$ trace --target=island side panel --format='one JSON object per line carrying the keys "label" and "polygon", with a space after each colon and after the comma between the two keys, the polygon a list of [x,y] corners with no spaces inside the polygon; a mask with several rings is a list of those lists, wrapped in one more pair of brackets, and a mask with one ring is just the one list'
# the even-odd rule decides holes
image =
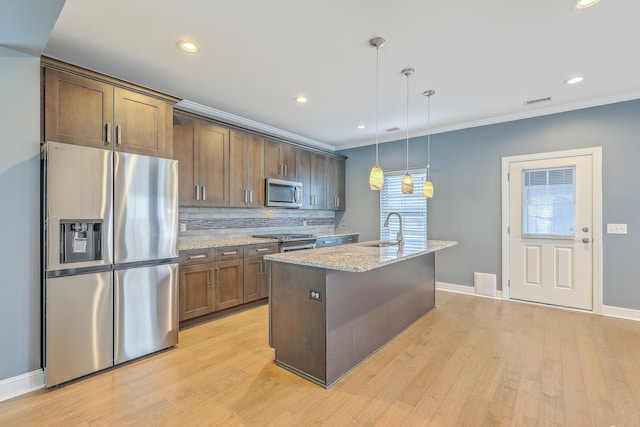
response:
{"label": "island side panel", "polygon": [[[271,343],[275,351],[275,363],[307,377],[311,380],[324,385],[326,380],[326,354],[325,279],[326,275],[324,269],[277,262],[271,262],[271,284],[270,307]],[[311,288],[322,294],[321,300],[314,300],[309,297]]]}
{"label": "island side panel", "polygon": [[327,358],[326,386],[329,387],[370,355],[435,306],[435,253],[429,253],[421,256],[361,273],[327,270],[326,306],[327,310]]}

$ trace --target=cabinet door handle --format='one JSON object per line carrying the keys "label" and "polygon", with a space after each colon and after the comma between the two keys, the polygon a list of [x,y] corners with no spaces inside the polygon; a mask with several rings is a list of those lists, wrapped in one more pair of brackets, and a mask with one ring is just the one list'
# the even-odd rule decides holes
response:
{"label": "cabinet door handle", "polygon": [[205,201],[206,199],[206,186],[202,186],[202,200]]}
{"label": "cabinet door handle", "polygon": [[116,125],[116,146],[120,146],[122,143],[122,126],[120,125]]}
{"label": "cabinet door handle", "polygon": [[214,270],[215,274],[214,275],[214,284],[219,284],[218,280],[219,276],[219,272],[220,270],[217,266]]}
{"label": "cabinet door handle", "polygon": [[253,203],[252,192],[252,190],[250,190],[249,193],[249,203]]}
{"label": "cabinet door handle", "polygon": [[212,271],[210,267],[207,271],[207,275],[208,277],[207,282],[208,280],[208,285],[210,288],[213,284],[211,280],[211,277]]}
{"label": "cabinet door handle", "polygon": [[285,172],[284,165],[282,164],[279,165],[280,171],[280,176],[285,176]]}
{"label": "cabinet door handle", "polygon": [[106,123],[106,132],[105,145],[107,145],[111,143],[111,123]]}
{"label": "cabinet door handle", "polygon": [[248,201],[248,193],[246,189],[243,191],[243,195],[244,203],[247,203]]}
{"label": "cabinet door handle", "polygon": [[200,199],[200,186],[195,185],[195,197],[196,201],[199,201]]}

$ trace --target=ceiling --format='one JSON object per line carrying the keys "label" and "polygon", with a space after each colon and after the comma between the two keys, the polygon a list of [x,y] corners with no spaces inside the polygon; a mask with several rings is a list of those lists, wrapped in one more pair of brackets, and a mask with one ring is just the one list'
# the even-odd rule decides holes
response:
{"label": "ceiling", "polygon": [[[425,1],[339,0],[308,2],[297,0],[246,1],[230,0],[192,0],[174,1],[142,0],[66,0],[42,54],[180,97],[184,108],[258,129],[263,128],[307,144],[339,149],[376,143],[376,50],[368,44],[371,37],[382,36],[387,42],[379,51],[379,116],[380,142],[405,138],[407,126],[407,80],[400,71],[408,66],[416,69],[409,81],[408,118],[411,137],[427,133],[427,99],[421,93],[429,88],[437,91],[431,100],[431,129],[434,133],[640,98],[640,57],[638,53],[640,2],[633,0],[603,0],[591,9],[573,10],[570,0]],[[181,52],[175,44],[185,38],[199,43],[200,51],[194,55]],[[571,86],[562,82],[575,74],[585,75],[582,83]],[[310,97],[307,105],[296,104],[293,98],[301,93]],[[552,100],[526,105],[525,101],[548,97]],[[360,122],[367,126],[363,131],[355,128]]]}

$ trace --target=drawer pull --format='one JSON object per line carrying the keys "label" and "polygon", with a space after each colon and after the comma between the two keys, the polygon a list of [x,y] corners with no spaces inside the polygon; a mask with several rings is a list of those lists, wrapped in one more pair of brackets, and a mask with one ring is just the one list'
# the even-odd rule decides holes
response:
{"label": "drawer pull", "polygon": [[257,252],[264,252],[269,250],[269,248],[261,248],[257,249]]}
{"label": "drawer pull", "polygon": [[207,257],[206,256],[205,254],[198,254],[200,255],[196,255],[188,256],[188,260],[202,259]]}
{"label": "drawer pull", "polygon": [[222,256],[227,256],[236,255],[239,253],[236,251],[232,251],[234,252],[224,252],[223,251]]}

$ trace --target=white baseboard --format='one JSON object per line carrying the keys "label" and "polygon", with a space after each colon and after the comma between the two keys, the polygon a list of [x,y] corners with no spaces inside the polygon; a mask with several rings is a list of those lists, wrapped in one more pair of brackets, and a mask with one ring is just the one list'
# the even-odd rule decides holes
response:
{"label": "white baseboard", "polygon": [[[495,298],[493,297],[477,294],[475,292],[474,287],[470,286],[460,285],[443,282],[436,282],[436,289],[444,291],[470,295],[486,298],[497,299],[502,299],[502,293],[499,289]],[[640,310],[631,309],[612,306],[602,306],[602,316],[621,318],[630,320],[640,321]]]}
{"label": "white baseboard", "polygon": [[622,318],[631,320],[640,321],[640,310],[630,309],[618,307],[610,306],[604,306],[603,304],[602,311],[602,315],[610,317]]}
{"label": "white baseboard", "polygon": [[476,296],[484,298],[497,299],[502,299],[502,291],[497,289],[495,297],[478,294],[475,293],[475,287],[471,286],[460,285],[443,282],[436,282],[436,289],[444,291]]}
{"label": "white baseboard", "polygon": [[40,369],[0,381],[0,402],[24,394],[40,389],[44,387],[44,371]]}

